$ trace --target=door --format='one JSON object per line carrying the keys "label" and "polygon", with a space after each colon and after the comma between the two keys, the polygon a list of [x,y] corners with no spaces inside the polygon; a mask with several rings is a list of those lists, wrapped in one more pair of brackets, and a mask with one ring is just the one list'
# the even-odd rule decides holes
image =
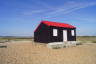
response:
{"label": "door", "polygon": [[63,30],[63,41],[67,41],[67,30]]}

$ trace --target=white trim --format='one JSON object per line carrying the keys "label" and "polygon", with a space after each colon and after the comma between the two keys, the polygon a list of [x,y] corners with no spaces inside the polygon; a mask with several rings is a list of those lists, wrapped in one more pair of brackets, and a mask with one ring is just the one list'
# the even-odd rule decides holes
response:
{"label": "white trim", "polygon": [[53,29],[53,36],[58,36],[58,30],[57,29]]}

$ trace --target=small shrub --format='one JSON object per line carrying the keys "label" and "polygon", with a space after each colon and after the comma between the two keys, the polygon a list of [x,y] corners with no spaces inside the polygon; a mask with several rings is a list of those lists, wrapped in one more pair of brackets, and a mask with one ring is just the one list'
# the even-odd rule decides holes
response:
{"label": "small shrub", "polygon": [[80,43],[76,43],[76,45],[82,45],[81,41]]}
{"label": "small shrub", "polygon": [[92,43],[96,43],[96,41],[92,41]]}
{"label": "small shrub", "polygon": [[7,46],[3,45],[5,46],[0,46],[0,48],[7,48]]}
{"label": "small shrub", "polygon": [[60,49],[62,47],[56,47],[58,46],[51,48],[53,49]]}
{"label": "small shrub", "polygon": [[66,48],[65,44],[63,47],[64,48]]}

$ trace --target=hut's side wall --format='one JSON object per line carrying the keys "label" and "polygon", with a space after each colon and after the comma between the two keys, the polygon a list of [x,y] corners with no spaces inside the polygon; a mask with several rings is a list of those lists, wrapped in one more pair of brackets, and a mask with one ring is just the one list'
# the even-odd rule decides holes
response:
{"label": "hut's side wall", "polygon": [[34,41],[37,42],[46,43],[50,42],[50,40],[49,27],[48,26],[42,23],[41,23],[37,30],[34,32]]}

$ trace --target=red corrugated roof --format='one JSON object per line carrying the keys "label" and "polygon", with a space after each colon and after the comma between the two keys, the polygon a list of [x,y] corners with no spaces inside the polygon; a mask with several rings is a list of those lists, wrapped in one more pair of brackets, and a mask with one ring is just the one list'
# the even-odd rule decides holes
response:
{"label": "red corrugated roof", "polygon": [[71,28],[77,28],[73,26],[65,23],[54,22],[50,21],[43,21],[40,23],[43,23],[49,26],[54,26],[58,27]]}
{"label": "red corrugated roof", "polygon": [[50,21],[41,21],[41,22],[35,30],[34,32],[37,30],[41,23],[43,23],[47,25],[48,26],[54,26],[58,27],[71,28],[77,28],[73,26],[65,23],[54,22]]}

